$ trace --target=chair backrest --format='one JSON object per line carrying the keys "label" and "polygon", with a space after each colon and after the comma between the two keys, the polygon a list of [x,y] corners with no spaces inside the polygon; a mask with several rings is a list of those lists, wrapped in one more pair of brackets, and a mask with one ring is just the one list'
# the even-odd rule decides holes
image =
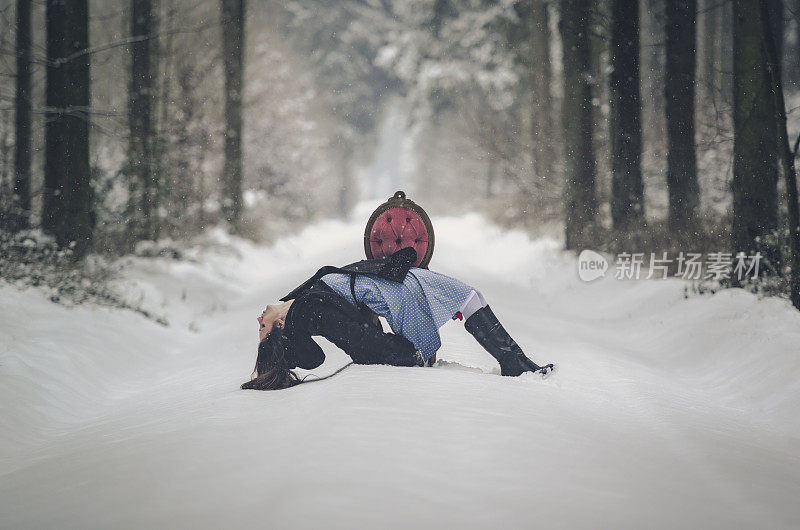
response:
{"label": "chair backrest", "polygon": [[388,256],[400,249],[410,246],[416,250],[418,256],[414,266],[422,268],[427,268],[432,256],[434,247],[434,233],[432,224],[426,212],[418,205],[406,197],[404,191],[398,191],[376,209],[370,217],[365,228],[364,241],[365,252],[368,259]]}

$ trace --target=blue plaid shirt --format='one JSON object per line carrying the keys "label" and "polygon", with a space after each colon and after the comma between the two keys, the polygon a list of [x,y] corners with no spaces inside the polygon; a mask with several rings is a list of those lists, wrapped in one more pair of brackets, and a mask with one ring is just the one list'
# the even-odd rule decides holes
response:
{"label": "blue plaid shirt", "polygon": [[[435,354],[441,345],[438,329],[455,315],[471,291],[472,287],[448,276],[425,269],[411,267],[402,284],[371,275],[357,274],[354,286],[356,298],[376,313],[385,317],[393,332],[409,339],[422,354],[426,361]],[[350,288],[350,275],[343,273],[330,273],[322,277],[322,281],[351,303],[355,305]]]}

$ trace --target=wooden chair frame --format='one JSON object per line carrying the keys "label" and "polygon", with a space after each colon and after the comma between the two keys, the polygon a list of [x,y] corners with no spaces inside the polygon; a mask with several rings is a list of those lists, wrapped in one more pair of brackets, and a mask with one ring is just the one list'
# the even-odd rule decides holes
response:
{"label": "wooden chair frame", "polygon": [[393,208],[405,208],[411,210],[419,216],[426,228],[428,241],[426,252],[421,261],[418,267],[427,269],[433,254],[435,239],[433,226],[427,214],[423,208],[407,197],[404,191],[399,190],[384,203],[377,207],[368,220],[365,228],[364,237],[364,245],[366,257],[370,259],[374,258],[371,248],[370,241],[371,231],[374,224],[378,217],[384,212]]}

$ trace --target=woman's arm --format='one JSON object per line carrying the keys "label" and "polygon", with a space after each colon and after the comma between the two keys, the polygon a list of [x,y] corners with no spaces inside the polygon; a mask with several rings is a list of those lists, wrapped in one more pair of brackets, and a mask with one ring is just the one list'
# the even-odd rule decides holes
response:
{"label": "woman's arm", "polygon": [[303,333],[295,333],[291,341],[291,345],[288,350],[286,359],[290,369],[299,368],[308,370],[316,368],[322,364],[325,359],[325,355],[323,351],[310,335]]}

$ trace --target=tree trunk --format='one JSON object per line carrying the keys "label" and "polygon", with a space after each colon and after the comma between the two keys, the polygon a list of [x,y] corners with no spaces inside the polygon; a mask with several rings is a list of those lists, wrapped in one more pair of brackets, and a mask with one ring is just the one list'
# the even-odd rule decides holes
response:
{"label": "tree trunk", "polygon": [[17,0],[17,31],[16,40],[17,60],[16,83],[15,136],[15,176],[13,192],[14,196],[12,219],[12,227],[17,230],[27,227],[29,223],[31,204],[30,190],[31,168],[31,118],[32,100],[31,77],[31,0]]}
{"label": "tree trunk", "polygon": [[765,28],[758,3],[751,0],[734,0],[734,156],[732,190],[733,194],[733,253],[744,252],[753,254],[760,249],[773,273],[778,271],[779,254],[776,246],[757,243],[757,238],[763,238],[777,228],[777,186],[778,172],[777,161],[776,112],[774,96],[766,68],[767,54],[764,41]]}
{"label": "tree trunk", "polygon": [[733,1],[726,1],[721,4],[722,13],[718,20],[719,36],[717,47],[720,64],[720,69],[717,74],[718,84],[720,88],[723,100],[728,105],[733,106],[733,39]]}
{"label": "tree trunk", "polygon": [[131,36],[145,38],[131,44],[131,81],[129,99],[129,126],[130,130],[129,151],[129,160],[132,176],[131,187],[133,208],[130,215],[132,241],[156,238],[158,225],[157,214],[157,178],[153,137],[153,115],[156,102],[156,95],[154,78],[156,41],[152,36],[155,31],[155,14],[152,0],[131,0]]}
{"label": "tree trunk", "polygon": [[55,234],[57,243],[64,248],[72,246],[75,258],[83,257],[90,245],[93,231],[92,190],[90,184],[89,143],[90,69],[90,56],[86,51],[89,45],[88,22],[88,0],[72,0],[68,6],[61,0],[48,0],[46,17],[47,33],[47,56],[45,185],[43,227],[49,232]]}
{"label": "tree trunk", "polygon": [[44,174],[43,197],[42,228],[46,233],[53,234],[61,218],[62,197],[61,192],[64,168],[60,159],[63,149],[60,141],[64,138],[65,118],[60,110],[66,106],[65,101],[66,94],[61,90],[64,86],[64,66],[59,63],[59,59],[65,56],[64,27],[65,6],[57,0],[48,0],[46,10],[46,53],[47,57],[45,102],[46,106]]}
{"label": "tree trunk", "polygon": [[718,76],[722,69],[719,53],[718,41],[720,40],[720,21],[723,14],[722,5],[716,0],[699,0],[699,7],[700,15],[697,22],[698,26],[703,28],[698,35],[698,43],[697,78],[699,85],[699,93],[697,99],[700,103],[700,113],[709,121],[714,119],[713,114],[717,111],[716,98],[716,93],[720,86],[718,82]]}
{"label": "tree trunk", "polygon": [[765,7],[766,13],[764,16],[768,17],[768,26],[767,30],[770,34],[778,58],[783,57],[784,43],[784,29],[785,25],[784,18],[784,4],[783,0],[767,0]]}
{"label": "tree trunk", "polygon": [[666,172],[666,133],[664,87],[665,72],[664,45],[664,0],[642,0],[640,7],[641,43],[640,49],[643,145],[643,152],[646,153],[647,164],[642,167],[645,182],[656,190],[664,185]]}
{"label": "tree trunk", "polygon": [[225,158],[223,174],[223,196],[222,205],[225,218],[233,229],[237,229],[242,207],[242,150],[241,146],[242,124],[243,58],[245,0],[221,0],[222,24],[223,58],[225,65],[225,119],[226,123],[225,146]]}
{"label": "tree trunk", "polygon": [[156,198],[160,210],[165,210],[169,213],[163,218],[159,215],[156,227],[159,236],[165,227],[169,227],[169,216],[180,217],[174,206],[174,191],[177,179],[170,171],[169,164],[170,117],[177,109],[171,97],[175,73],[174,64],[173,34],[171,32],[176,9],[171,1],[160,1],[158,5],[157,24],[161,33],[165,33],[163,40],[159,39],[155,56],[159,67],[154,68],[158,93],[154,114],[156,118],[153,124],[153,155],[156,186]]}
{"label": "tree trunk", "polygon": [[643,222],[644,212],[644,188],[641,169],[641,152],[642,146],[639,54],[639,29],[638,0],[613,0],[612,7],[610,97],[611,95],[611,117],[610,121],[612,182],[611,213],[614,227],[624,229]]}
{"label": "tree trunk", "polygon": [[768,57],[767,64],[767,71],[772,88],[777,114],[777,148],[786,183],[788,207],[788,218],[791,268],[790,287],[790,298],[795,308],[800,309],[800,206],[798,202],[797,178],[794,162],[794,153],[790,144],[787,127],[787,120],[782,79],[782,54],[778,44],[779,38],[775,35],[774,31],[783,31],[782,27],[773,23],[770,17],[776,14],[770,10],[770,2],[766,0],[760,0],[761,12],[764,19],[764,40]]}
{"label": "tree trunk", "polygon": [[603,103],[610,101],[609,78],[608,73],[609,69],[610,13],[610,0],[594,0],[589,3],[589,33],[593,118],[593,144],[595,163],[596,186],[598,195],[598,203],[611,202],[607,192],[611,187],[608,178],[611,174],[611,139],[609,106]]}
{"label": "tree trunk", "polygon": [[438,39],[440,31],[445,19],[451,15],[450,8],[448,0],[435,0],[433,7],[433,16],[431,22],[431,30],[435,38]]}
{"label": "tree trunk", "polygon": [[697,121],[696,140],[698,147],[698,159],[704,159],[707,155],[716,153],[721,131],[731,129],[733,99],[732,98],[732,1],[720,2],[716,0],[699,0],[699,9],[698,28],[697,87],[695,117]]}
{"label": "tree trunk", "polygon": [[800,0],[789,0],[786,4],[786,9],[789,20],[789,24],[793,29],[793,38],[786,44],[783,55],[785,68],[783,70],[783,76],[784,86],[787,87],[787,92],[800,91],[800,60],[797,59],[800,57]]}
{"label": "tree trunk", "polygon": [[674,233],[690,231],[696,227],[696,214],[700,204],[699,187],[697,179],[694,112],[695,80],[696,0],[667,0],[666,9],[666,79],[665,86],[667,134],[668,149],[667,156],[667,181],[669,202],[668,227]]}
{"label": "tree trunk", "polygon": [[559,25],[563,48],[564,78],[564,95],[562,111],[565,158],[565,182],[564,189],[565,211],[565,240],[567,249],[574,249],[583,242],[582,233],[594,223],[597,206],[595,183],[595,160],[593,150],[593,139],[592,92],[589,35],[589,0],[561,0],[561,17]]}
{"label": "tree trunk", "polygon": [[548,9],[547,3],[543,0],[532,0],[531,29],[532,66],[531,70],[532,102],[532,133],[534,153],[533,157],[535,177],[539,179],[552,179],[554,175],[556,158],[554,150],[554,142],[557,137],[553,121],[553,99],[550,92],[550,88],[553,82],[553,75],[550,57],[550,42],[551,38]]}

